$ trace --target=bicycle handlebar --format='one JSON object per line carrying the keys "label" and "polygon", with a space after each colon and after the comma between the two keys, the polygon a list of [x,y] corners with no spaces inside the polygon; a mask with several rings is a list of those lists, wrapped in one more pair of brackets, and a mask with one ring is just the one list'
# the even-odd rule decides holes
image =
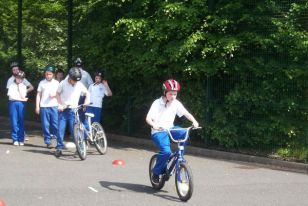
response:
{"label": "bicycle handlebar", "polygon": [[77,108],[72,108],[71,105],[64,105],[66,106],[62,109],[70,109],[77,110],[77,111],[85,106],[88,106],[94,103],[89,103],[91,104],[81,104],[76,107]]}
{"label": "bicycle handlebar", "polygon": [[[168,132],[169,135],[172,141],[177,143],[186,142],[189,137],[189,134],[191,130],[202,129],[202,127],[198,127],[190,126],[191,127],[183,128],[177,128],[165,129],[161,128],[161,131],[165,131]],[[187,130],[186,133],[185,137],[184,139],[180,139],[178,140],[174,139],[171,133],[171,131],[175,131],[178,130]]]}

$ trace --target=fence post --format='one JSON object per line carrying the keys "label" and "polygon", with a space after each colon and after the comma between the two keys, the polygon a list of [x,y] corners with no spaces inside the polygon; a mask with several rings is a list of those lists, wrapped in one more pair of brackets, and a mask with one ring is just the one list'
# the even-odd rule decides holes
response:
{"label": "fence post", "polygon": [[131,133],[131,96],[128,96],[127,103],[127,108],[126,106],[127,112],[127,133],[130,137]]}
{"label": "fence post", "polygon": [[18,0],[18,21],[17,42],[17,55],[18,61],[20,65],[21,67],[23,63],[22,60],[23,62],[22,53],[22,0]]}
{"label": "fence post", "polygon": [[[207,75],[206,80],[204,85],[206,94],[205,97],[205,116],[206,127],[210,127],[209,126],[211,122],[211,118],[210,103],[212,99],[212,80],[211,76]],[[208,132],[206,132],[205,138],[205,142],[206,146],[209,145],[210,141],[210,137]]]}
{"label": "fence post", "polygon": [[72,64],[72,53],[73,31],[73,0],[68,0],[68,8],[67,6],[68,12],[68,17],[67,22],[68,20],[67,34],[68,38],[67,43],[67,63],[68,69],[71,68]]}

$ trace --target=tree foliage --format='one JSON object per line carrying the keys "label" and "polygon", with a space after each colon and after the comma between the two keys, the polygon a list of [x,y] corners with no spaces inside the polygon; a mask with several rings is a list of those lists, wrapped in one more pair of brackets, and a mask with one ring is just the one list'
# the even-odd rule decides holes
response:
{"label": "tree foliage", "polygon": [[[262,146],[285,147],[297,145],[308,145],[307,117],[307,106],[308,92],[306,80],[308,75],[308,26],[305,20],[308,15],[308,3],[303,0],[289,1],[267,0],[237,0],[233,1],[221,0],[217,1],[209,0],[165,0],[161,1],[147,0],[92,0],[88,1],[74,0],[74,55],[84,58],[87,71],[104,70],[114,92],[114,97],[106,102],[106,124],[114,128],[130,128],[135,132],[145,132],[145,115],[153,99],[161,95],[161,82],[171,77],[180,81],[183,89],[179,96],[183,103],[200,121],[206,132],[207,142],[233,148]],[[24,56],[26,64],[30,68],[38,68],[49,61],[61,62],[65,61],[66,25],[66,6],[63,1],[39,1],[27,0],[25,4],[24,33]],[[8,17],[17,8],[13,1],[9,1],[1,7],[1,18],[0,62],[7,62],[14,52],[16,29],[9,30],[16,22],[16,16]]]}

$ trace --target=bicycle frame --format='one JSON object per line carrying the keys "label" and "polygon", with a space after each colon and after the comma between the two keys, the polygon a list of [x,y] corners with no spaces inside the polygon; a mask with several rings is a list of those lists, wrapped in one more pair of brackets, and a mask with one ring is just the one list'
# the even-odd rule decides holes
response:
{"label": "bicycle frame", "polygon": [[170,155],[168,162],[166,172],[167,177],[164,178],[170,179],[168,178],[173,175],[174,171],[179,169],[179,166],[181,162],[185,162],[184,155],[185,144],[189,137],[190,130],[194,127],[189,127],[187,128],[182,128],[170,129],[173,130],[180,130],[187,129],[186,135],[184,139],[180,140],[175,140],[172,135],[170,131],[171,130],[165,130],[167,131],[170,138],[173,142],[177,143],[177,150]]}
{"label": "bicycle frame", "polygon": [[82,122],[81,123],[78,111],[85,105],[79,105],[78,107],[73,109],[74,110],[75,118],[75,124],[79,124],[81,128],[80,129],[84,131],[85,131],[86,136],[91,140],[89,141],[93,141],[93,136],[91,128],[91,117],[88,115],[86,115],[87,121],[89,128],[89,130],[87,129],[86,128]]}

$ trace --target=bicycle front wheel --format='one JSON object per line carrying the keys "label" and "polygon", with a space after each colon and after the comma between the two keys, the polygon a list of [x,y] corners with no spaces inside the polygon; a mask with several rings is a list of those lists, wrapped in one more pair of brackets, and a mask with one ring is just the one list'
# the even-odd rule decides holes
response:
{"label": "bicycle front wheel", "polygon": [[100,123],[96,122],[93,122],[91,126],[93,138],[94,143],[97,150],[101,155],[106,154],[107,150],[107,139],[104,131],[103,128]]}
{"label": "bicycle front wheel", "polygon": [[74,125],[74,140],[76,147],[78,155],[82,161],[86,159],[87,150],[86,152],[86,141],[84,137],[84,131],[80,123]]}
{"label": "bicycle front wheel", "polygon": [[179,164],[179,168],[176,169],[175,181],[177,193],[179,197],[182,201],[188,201],[191,197],[193,193],[193,188],[194,186],[192,172],[190,168],[186,162],[182,162]]}

